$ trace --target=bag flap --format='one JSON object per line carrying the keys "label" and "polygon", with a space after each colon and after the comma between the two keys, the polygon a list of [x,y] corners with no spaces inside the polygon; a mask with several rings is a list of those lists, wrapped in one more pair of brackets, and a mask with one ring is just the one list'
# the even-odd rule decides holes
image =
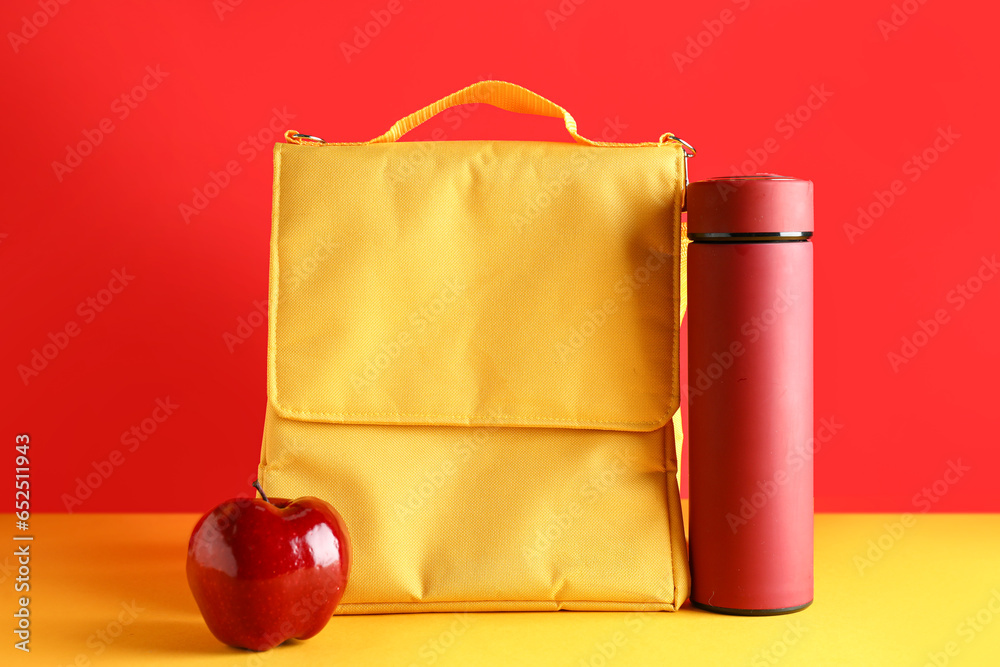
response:
{"label": "bag flap", "polygon": [[647,431],[662,427],[678,407],[679,256],[683,153],[676,144],[615,148],[539,142],[474,141],[311,146],[288,144],[276,145],[269,302],[268,397],[275,410],[285,418],[335,423],[529,426]]}

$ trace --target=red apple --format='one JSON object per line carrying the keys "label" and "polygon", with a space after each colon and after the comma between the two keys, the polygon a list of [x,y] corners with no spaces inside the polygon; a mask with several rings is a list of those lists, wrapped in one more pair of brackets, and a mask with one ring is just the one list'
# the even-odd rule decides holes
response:
{"label": "red apple", "polygon": [[268,650],[290,638],[305,639],[314,636],[324,628],[342,597],[346,586],[350,559],[349,537],[343,520],[334,508],[318,498],[304,497],[292,501],[264,496],[264,500],[235,498],[222,503],[201,518],[192,532],[187,555],[187,579],[197,604],[211,632],[224,644],[256,651]]}

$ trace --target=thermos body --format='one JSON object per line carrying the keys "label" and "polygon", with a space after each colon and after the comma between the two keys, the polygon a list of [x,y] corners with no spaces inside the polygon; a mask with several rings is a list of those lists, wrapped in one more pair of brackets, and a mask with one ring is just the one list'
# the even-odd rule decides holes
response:
{"label": "thermos body", "polygon": [[692,575],[692,604],[715,612],[751,615],[785,613],[806,607],[813,599],[813,307],[812,183],[795,179],[755,176],[692,183],[689,193],[688,309],[690,474],[690,555]]}

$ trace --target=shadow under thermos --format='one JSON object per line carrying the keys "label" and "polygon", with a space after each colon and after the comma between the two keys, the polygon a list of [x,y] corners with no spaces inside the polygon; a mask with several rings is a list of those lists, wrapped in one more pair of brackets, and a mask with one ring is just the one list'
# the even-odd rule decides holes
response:
{"label": "shadow under thermos", "polygon": [[691,604],[713,612],[743,615],[769,615],[799,611],[813,600],[813,247],[813,185],[810,181],[765,174],[710,179],[693,183],[688,188],[688,295],[690,467],[690,555],[692,578]]}

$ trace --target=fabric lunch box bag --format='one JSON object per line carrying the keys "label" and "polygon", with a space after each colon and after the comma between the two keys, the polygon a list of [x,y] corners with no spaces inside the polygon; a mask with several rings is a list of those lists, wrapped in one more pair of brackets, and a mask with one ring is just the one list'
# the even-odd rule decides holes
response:
{"label": "fabric lunch box bag", "polygon": [[[268,496],[317,496],[340,511],[352,538],[352,571],[339,613],[543,610],[676,610],[688,596],[689,576],[677,478],[680,438],[678,351],[684,276],[681,212],[686,178],[685,145],[668,132],[656,142],[629,144],[580,137],[570,113],[546,99],[511,83],[484,80],[419,110],[368,143],[331,143],[290,131],[274,151],[273,212],[270,252],[267,405],[259,474]],[[401,135],[450,106],[481,103],[514,112],[563,118],[573,142],[499,141],[398,142]]]}

